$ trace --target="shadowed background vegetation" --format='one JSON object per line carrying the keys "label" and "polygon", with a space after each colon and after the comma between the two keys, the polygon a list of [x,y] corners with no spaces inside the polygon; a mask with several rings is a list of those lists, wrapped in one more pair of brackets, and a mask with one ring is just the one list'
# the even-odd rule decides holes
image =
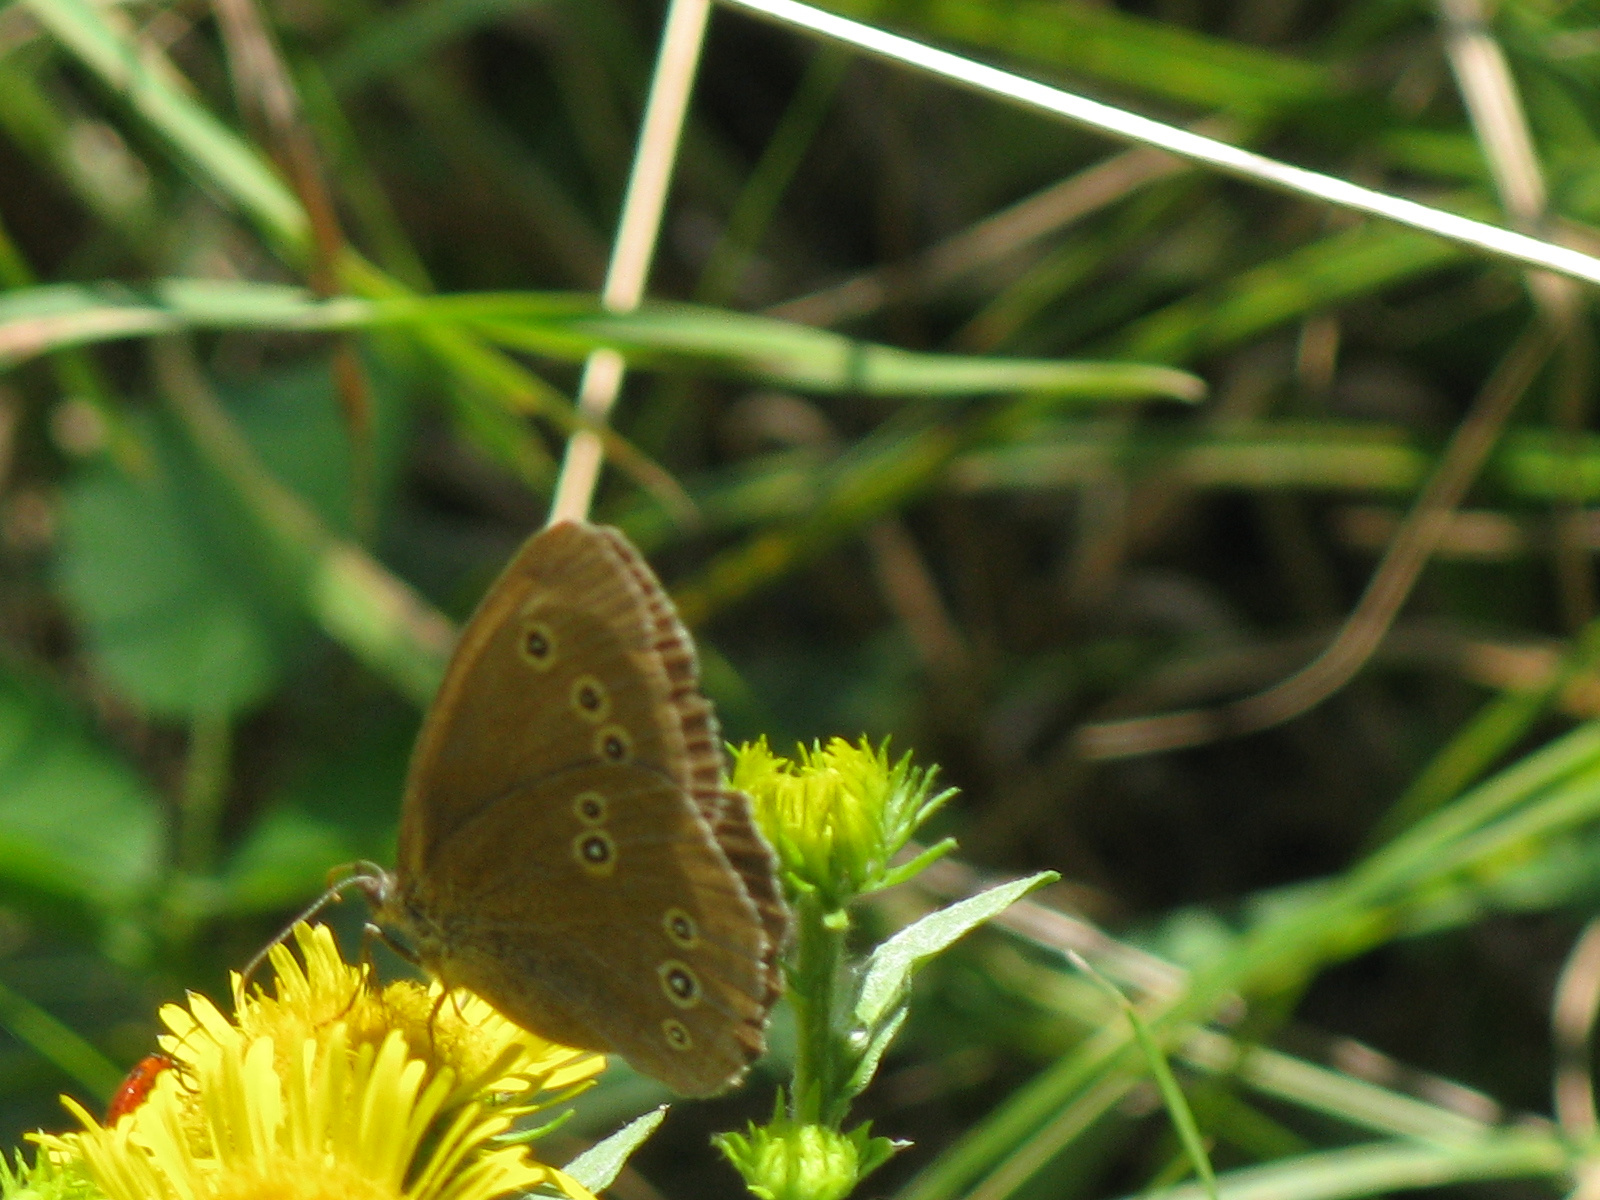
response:
{"label": "shadowed background vegetation", "polygon": [[[1422,1183],[1561,1192],[1595,1121],[1582,1106],[1593,968],[1573,957],[1564,1024],[1549,1009],[1600,880],[1600,708],[1594,326],[1582,287],[1090,135],[726,11],[714,14],[649,294],[699,307],[648,307],[632,324],[595,308],[663,14],[644,0],[16,1],[0,6],[0,473],[0,1145],[62,1120],[58,1091],[100,1101],[155,1038],[155,1005],[193,986],[213,993],[343,861],[389,858],[408,747],[458,622],[547,509],[582,353],[605,341],[634,361],[594,517],[625,528],[657,566],[701,640],[706,682],[731,739],[889,736],[962,790],[940,819],[962,856],[870,912],[886,929],[985,876],[1056,868],[1066,879],[1012,913],[1023,937],[984,932],[927,973],[907,1032],[859,1111],[913,1145],[867,1185],[877,1195],[1110,1196],[1181,1178],[1185,1164],[1136,1059],[1095,1061],[1084,1039],[1116,1017],[1059,953],[1075,947],[1138,999],[1187,997],[1165,1030],[1227,1188],[1273,1161],[1272,1195],[1364,1195]],[[829,7],[1286,160],[1595,252],[1600,241],[1600,10],[1588,3],[1239,0],[848,0]],[[615,1189],[627,1197],[735,1195],[705,1136],[769,1109],[770,1077],[732,1099],[678,1108]],[[614,1072],[555,1141],[562,1154],[660,1099],[649,1083]],[[1305,690],[1242,703],[1311,662],[1345,628]],[[1130,717],[1197,712],[1180,730]]]}

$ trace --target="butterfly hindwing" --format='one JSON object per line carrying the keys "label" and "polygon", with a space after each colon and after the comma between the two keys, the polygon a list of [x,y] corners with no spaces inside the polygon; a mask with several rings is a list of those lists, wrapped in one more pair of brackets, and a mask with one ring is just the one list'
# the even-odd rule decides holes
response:
{"label": "butterfly hindwing", "polygon": [[707,1094],[727,1086],[763,1048],[762,1029],[772,1001],[767,933],[742,881],[681,792],[647,767],[594,764],[561,773],[490,804],[446,842],[413,899],[438,928],[438,941],[450,947],[436,969],[451,983],[468,986],[517,1023],[573,1045],[616,1052],[685,1094]]}

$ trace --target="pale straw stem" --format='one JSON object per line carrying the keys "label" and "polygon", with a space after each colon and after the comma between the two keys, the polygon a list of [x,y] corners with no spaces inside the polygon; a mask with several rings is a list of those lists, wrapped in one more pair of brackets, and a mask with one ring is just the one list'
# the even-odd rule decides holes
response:
{"label": "pale straw stem", "polygon": [[[1557,1056],[1554,1099],[1557,1118],[1564,1132],[1575,1139],[1592,1140],[1599,1129],[1592,1078],[1592,1048],[1597,1012],[1600,1007],[1600,921],[1590,920],[1573,946],[1557,980],[1551,1010],[1553,1041]],[[1598,1180],[1591,1171],[1587,1193],[1593,1194]]]}
{"label": "pale straw stem", "polygon": [[[672,0],[665,21],[663,36],[601,297],[602,306],[612,313],[625,313],[636,309],[642,299],[660,229],[666,195],[709,18],[710,0]],[[604,455],[600,437],[585,429],[569,438],[549,521],[586,519]],[[608,420],[625,376],[625,361],[615,350],[603,349],[590,354],[585,363],[576,400],[580,414],[598,424]]]}
{"label": "pale straw stem", "polygon": [[1600,259],[1552,243],[1271,159],[1205,136],[1134,114],[791,0],[719,0],[722,4],[818,35],[969,88],[1126,140],[1157,148],[1260,184],[1383,218],[1531,266],[1542,267],[1592,283],[1600,283]]}
{"label": "pale straw stem", "polygon": [[1437,0],[1442,20],[1445,49],[1504,207],[1515,224],[1524,229],[1535,229],[1545,213],[1546,190],[1523,107],[1503,51],[1486,26],[1487,17],[1482,0]]}

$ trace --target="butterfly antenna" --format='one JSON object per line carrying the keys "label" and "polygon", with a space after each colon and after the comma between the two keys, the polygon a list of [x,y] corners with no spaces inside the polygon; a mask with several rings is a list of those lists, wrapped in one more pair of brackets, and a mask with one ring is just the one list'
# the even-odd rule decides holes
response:
{"label": "butterfly antenna", "polygon": [[[315,901],[293,918],[251,958],[240,974],[236,995],[241,998],[247,994],[250,981],[274,948],[285,943],[297,925],[310,920],[331,904],[342,899],[344,893],[352,888],[359,888],[367,892],[369,896],[376,894],[386,873],[379,865],[368,861],[360,861],[332,870],[329,886]],[[335,878],[343,873],[344,878]]]}

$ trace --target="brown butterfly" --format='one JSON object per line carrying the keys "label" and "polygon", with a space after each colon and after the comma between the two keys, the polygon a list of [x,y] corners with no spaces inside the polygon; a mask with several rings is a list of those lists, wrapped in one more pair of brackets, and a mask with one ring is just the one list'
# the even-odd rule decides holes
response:
{"label": "brown butterfly", "polygon": [[397,869],[354,879],[371,896],[379,924],[397,935],[442,983],[467,987],[521,1027],[575,1047],[614,1052],[682,1094],[707,1096],[733,1085],[764,1050],[764,1025],[781,987],[777,957],[789,928],[771,852],[753,823],[747,797],[724,787],[717,723],[698,687],[694,646],[653,572],[618,530],[564,522],[533,535],[493,585],[466,627],[414,750],[402,811]]}

